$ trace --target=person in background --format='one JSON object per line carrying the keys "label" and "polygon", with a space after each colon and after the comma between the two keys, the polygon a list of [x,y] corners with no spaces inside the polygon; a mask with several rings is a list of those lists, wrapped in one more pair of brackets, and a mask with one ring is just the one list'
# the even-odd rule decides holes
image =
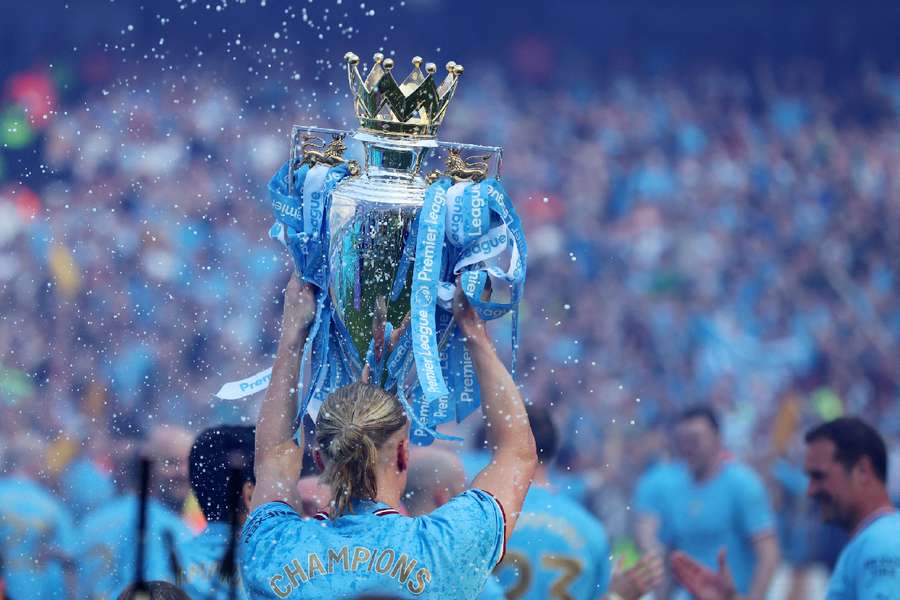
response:
{"label": "person in background", "polygon": [[[115,598],[135,576],[137,519],[139,506],[135,485],[137,478],[134,467],[139,453],[138,442],[133,442],[130,451],[119,456],[119,477],[127,483],[123,495],[87,516],[81,525],[76,546],[78,561],[78,585],[80,597],[105,600]],[[182,505],[187,493],[180,484],[181,465],[186,469],[190,447],[183,444],[187,431],[174,426],[160,425],[153,429],[142,448],[152,465],[144,573],[147,580],[176,581],[177,546],[190,539],[191,533],[180,516],[169,507]]]}
{"label": "person in background", "polygon": [[[830,579],[826,596],[827,600],[891,600],[900,596],[900,515],[891,501],[886,487],[888,464],[884,440],[874,428],[857,417],[842,417],[812,428],[805,436],[807,447],[804,467],[809,480],[807,494],[818,504],[823,519],[839,525],[851,534],[850,542],[843,549]],[[672,563],[676,576],[699,600],[741,600],[727,560],[727,555],[723,550],[718,557],[718,572],[681,553],[672,555]]]}
{"label": "person in background", "polygon": [[2,576],[9,596],[18,599],[44,600],[73,597],[70,590],[74,588],[71,568],[75,531],[71,516],[62,504],[40,482],[45,460],[44,445],[35,437],[26,434],[17,436],[11,443],[7,457],[11,474],[0,479],[0,539],[2,543]]}
{"label": "person in background", "polygon": [[154,461],[154,495],[167,509],[176,514],[181,514],[191,490],[191,484],[189,478],[189,455],[195,437],[190,431],[178,426],[163,425],[152,428],[148,437],[146,454]]}
{"label": "person in background", "polygon": [[672,487],[667,509],[661,526],[666,532],[668,547],[681,552],[710,567],[715,566],[720,547],[726,549],[730,568],[739,592],[754,600],[763,600],[780,560],[775,521],[769,497],[760,478],[753,470],[731,458],[722,446],[717,416],[711,408],[703,405],[686,409],[678,418],[675,427],[675,439],[677,452],[686,464],[689,474]]}
{"label": "person in background", "polygon": [[657,421],[645,434],[651,440],[647,442],[656,450],[650,454],[644,469],[635,486],[632,505],[635,512],[634,531],[636,543],[640,551],[661,553],[664,549],[666,534],[662,529],[663,523],[672,520],[665,516],[673,490],[689,474],[683,464],[673,459],[669,451],[671,444],[671,433],[662,421]]}
{"label": "person in background", "polygon": [[[432,446],[414,449],[411,453],[411,459],[406,490],[402,500],[411,516],[428,515],[466,490],[466,476],[461,460],[456,453]],[[506,598],[504,591],[496,577],[492,575],[487,580],[478,600],[502,600]]]}
{"label": "person in background", "polygon": [[[206,600],[229,599],[231,585],[237,586],[237,598],[245,599],[246,595],[236,573],[237,582],[225,577],[224,564],[232,535],[232,519],[236,518],[238,527],[242,526],[247,516],[255,482],[253,473],[254,451],[254,427],[220,425],[205,430],[198,436],[191,449],[189,457],[190,484],[207,522],[206,529],[179,548],[181,575],[178,580],[189,595]],[[231,479],[235,468],[241,475],[238,483],[239,497],[231,497],[233,483]]]}
{"label": "person in background", "polygon": [[633,567],[623,573],[612,574],[612,563],[606,534],[601,522],[578,503],[556,488],[551,482],[551,465],[558,447],[558,434],[548,409],[531,405],[527,409],[532,431],[536,441],[539,463],[533,484],[526,498],[518,524],[510,540],[506,557],[496,571],[508,598],[542,599],[547,598],[565,598],[593,600],[599,597],[620,600],[635,600],[660,584],[663,568],[659,554],[647,554]]}

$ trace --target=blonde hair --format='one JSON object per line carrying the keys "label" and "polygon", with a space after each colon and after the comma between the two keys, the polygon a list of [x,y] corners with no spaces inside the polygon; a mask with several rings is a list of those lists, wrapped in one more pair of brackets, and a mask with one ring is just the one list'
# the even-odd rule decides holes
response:
{"label": "blonde hair", "polygon": [[378,387],[367,383],[358,382],[337,389],[328,396],[320,409],[316,424],[316,440],[320,450],[327,459],[321,479],[331,487],[332,501],[329,513],[333,519],[350,510],[352,499],[365,499],[374,500],[377,495],[376,470],[377,451],[390,436],[407,424],[406,414],[396,397]]}

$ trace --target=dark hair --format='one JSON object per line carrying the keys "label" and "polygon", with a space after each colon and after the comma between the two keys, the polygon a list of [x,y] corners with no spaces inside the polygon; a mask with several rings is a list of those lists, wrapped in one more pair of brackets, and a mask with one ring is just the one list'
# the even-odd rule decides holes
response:
{"label": "dark hair", "polygon": [[820,440],[828,440],[834,443],[835,447],[834,459],[839,462],[848,470],[852,469],[862,457],[868,457],[878,478],[882,483],[886,482],[887,472],[887,455],[885,443],[878,431],[862,420],[856,417],[842,417],[831,421],[823,423],[813,428],[806,433],[805,440],[807,444]]}
{"label": "dark hair", "polygon": [[[189,596],[179,588],[172,584],[164,581],[152,581],[146,583],[146,590],[149,594],[150,600],[191,600]],[[118,600],[133,600],[140,597],[136,584],[132,584],[118,596]]]}
{"label": "dark hair", "polygon": [[688,420],[699,418],[706,420],[710,425],[715,433],[719,433],[719,423],[717,415],[713,408],[707,405],[694,405],[683,410],[677,417],[675,421],[676,425]]}
{"label": "dark hair", "polygon": [[241,477],[240,488],[247,481],[255,483],[253,471],[255,430],[252,426],[221,425],[204,430],[196,439],[189,454],[189,475],[192,488],[204,515],[208,521],[228,521],[239,498],[232,498],[229,492],[232,466],[236,463],[240,465]]}
{"label": "dark hair", "polygon": [[553,461],[556,456],[559,442],[557,429],[551,417],[550,411],[545,407],[540,407],[532,405],[527,405],[526,409],[532,432],[535,439],[536,446],[539,459],[543,464],[547,464]]}

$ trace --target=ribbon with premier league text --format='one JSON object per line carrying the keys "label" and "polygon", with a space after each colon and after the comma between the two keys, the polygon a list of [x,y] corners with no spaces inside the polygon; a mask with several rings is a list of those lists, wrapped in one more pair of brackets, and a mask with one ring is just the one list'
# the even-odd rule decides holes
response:
{"label": "ribbon with premier league text", "polygon": [[[317,312],[301,358],[299,418],[307,412],[314,418],[325,397],[334,389],[352,382],[364,364],[369,367],[371,381],[396,394],[412,421],[411,438],[417,444],[426,445],[435,439],[455,439],[437,432],[437,426],[452,421],[460,422],[480,406],[480,391],[474,364],[462,336],[452,319],[452,301],[458,281],[475,312],[486,321],[513,314],[511,333],[513,369],[517,356],[518,308],[524,289],[527,249],[521,223],[499,180],[454,183],[442,177],[427,188],[422,206],[409,231],[394,281],[391,301],[397,300],[412,268],[409,324],[397,332],[397,339],[390,351],[375,357],[373,341],[366,357],[358,357],[345,326],[338,318],[328,291],[329,273],[329,238],[328,217],[333,189],[348,173],[347,166],[301,166],[294,175],[294,189],[288,189],[288,163],[268,183],[275,221],[269,233],[290,251],[299,275],[317,289]],[[242,380],[225,384],[216,396],[225,399],[238,399],[266,388],[271,370],[267,370]],[[386,324],[385,348],[394,328]],[[489,300],[487,290],[505,300]],[[309,382],[303,380],[308,366]]]}

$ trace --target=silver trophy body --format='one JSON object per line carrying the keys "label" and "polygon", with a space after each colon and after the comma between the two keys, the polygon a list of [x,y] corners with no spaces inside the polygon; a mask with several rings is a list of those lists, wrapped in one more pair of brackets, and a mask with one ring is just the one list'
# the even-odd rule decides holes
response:
{"label": "silver trophy body", "polygon": [[358,132],[354,137],[364,145],[365,163],[359,176],[345,179],[334,190],[328,218],[330,237],[329,260],[329,289],[336,316],[346,328],[356,353],[350,352],[351,365],[360,370],[372,339],[376,340],[375,353],[380,354],[385,325],[389,322],[399,328],[409,312],[409,300],[412,269],[408,268],[402,290],[392,302],[392,294],[398,269],[403,259],[404,246],[423,202],[427,184],[420,172],[427,152],[437,144],[422,140],[398,141]]}

